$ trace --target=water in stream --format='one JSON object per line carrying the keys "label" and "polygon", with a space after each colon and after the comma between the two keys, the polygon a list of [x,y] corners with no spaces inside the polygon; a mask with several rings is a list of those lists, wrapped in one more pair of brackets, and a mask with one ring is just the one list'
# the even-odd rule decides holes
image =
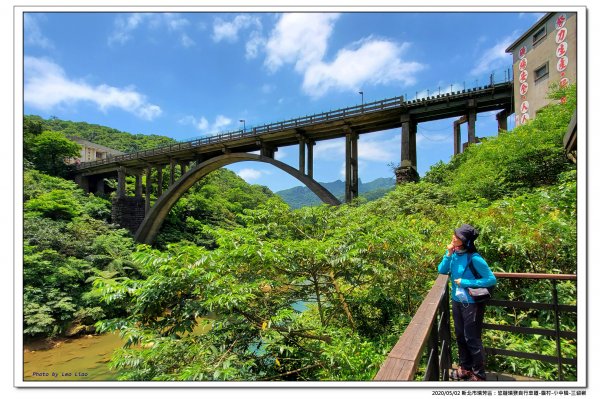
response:
{"label": "water in stream", "polygon": [[117,333],[89,336],[67,340],[50,349],[24,352],[24,373],[23,377],[25,381],[107,381],[116,380],[116,372],[109,369],[108,363],[114,350],[124,344]]}

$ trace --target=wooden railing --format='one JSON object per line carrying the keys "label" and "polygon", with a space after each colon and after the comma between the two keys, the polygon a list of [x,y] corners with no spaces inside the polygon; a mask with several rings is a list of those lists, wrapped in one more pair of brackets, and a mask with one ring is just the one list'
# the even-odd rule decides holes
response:
{"label": "wooden railing", "polygon": [[560,316],[561,312],[566,313],[577,313],[577,306],[560,304],[558,297],[557,283],[560,281],[576,281],[576,275],[570,274],[545,274],[523,273],[494,273],[498,279],[521,280],[550,280],[552,284],[552,303],[546,303],[502,300],[500,299],[492,299],[488,302],[488,306],[497,306],[512,309],[526,310],[531,309],[551,311],[554,315],[554,329],[549,329],[503,325],[484,323],[483,328],[487,330],[506,331],[521,334],[535,334],[555,338],[556,351],[555,356],[496,348],[486,347],[485,350],[487,355],[496,355],[514,357],[538,360],[547,363],[554,363],[558,365],[558,374],[559,380],[563,381],[563,364],[573,365],[577,366],[577,358],[563,358],[561,347],[561,338],[576,340],[577,336],[576,331],[561,331]]}
{"label": "wooden railing", "polygon": [[[414,380],[422,360],[426,361],[424,380],[431,381],[448,380],[448,372],[452,365],[451,352],[452,341],[450,327],[448,275],[438,275],[434,285],[425,298],[401,337],[388,355],[374,379],[381,381],[410,381]],[[552,303],[544,303],[491,299],[486,305],[518,309],[552,310],[554,314],[554,329],[548,329],[490,324],[484,322],[484,329],[491,330],[506,331],[522,334],[536,334],[553,337],[556,341],[556,355],[552,356],[497,348],[486,347],[486,354],[491,355],[509,356],[539,360],[545,362],[558,364],[559,380],[563,379],[562,364],[576,365],[576,358],[566,358],[562,356],[560,338],[577,339],[577,333],[572,331],[562,331],[560,327],[560,312],[576,312],[577,306],[560,304],[558,300],[557,281],[576,280],[576,275],[568,274],[498,273],[494,273],[497,279],[544,279],[552,281]]]}

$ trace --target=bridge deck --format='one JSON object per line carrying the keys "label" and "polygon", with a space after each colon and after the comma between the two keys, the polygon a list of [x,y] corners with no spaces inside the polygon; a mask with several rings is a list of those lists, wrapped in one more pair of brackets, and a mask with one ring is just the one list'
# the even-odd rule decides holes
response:
{"label": "bridge deck", "polygon": [[259,150],[265,145],[273,148],[297,144],[301,138],[317,141],[343,137],[349,130],[361,134],[401,127],[401,115],[406,115],[415,123],[462,116],[469,110],[474,109],[479,112],[508,109],[513,110],[513,90],[512,81],[498,84],[407,101],[402,97],[397,97],[332,111],[269,124],[245,131],[241,130],[138,152],[113,157],[103,160],[82,163],[77,166],[78,173],[85,175],[115,171],[120,166],[131,168],[140,168],[150,164],[166,164],[172,158],[182,161],[192,161],[201,156],[210,158],[221,154],[225,151],[238,152],[251,152]]}

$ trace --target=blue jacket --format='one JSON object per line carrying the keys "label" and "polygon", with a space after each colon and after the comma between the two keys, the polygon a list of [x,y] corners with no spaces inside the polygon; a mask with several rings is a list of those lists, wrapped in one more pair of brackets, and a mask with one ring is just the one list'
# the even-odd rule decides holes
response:
{"label": "blue jacket", "polygon": [[447,251],[438,267],[439,274],[450,274],[452,286],[452,299],[460,302],[456,295],[456,287],[455,279],[461,278],[461,282],[460,287],[464,288],[467,296],[467,300],[470,304],[474,302],[468,293],[467,288],[471,288],[490,287],[496,285],[496,278],[483,258],[477,252],[470,254],[473,266],[482,278],[476,279],[471,270],[467,265],[469,253],[459,253],[455,252],[449,257]]}

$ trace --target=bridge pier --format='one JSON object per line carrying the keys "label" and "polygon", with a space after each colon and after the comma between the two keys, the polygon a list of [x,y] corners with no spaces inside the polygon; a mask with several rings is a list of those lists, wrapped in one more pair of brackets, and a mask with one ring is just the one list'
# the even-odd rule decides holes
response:
{"label": "bridge pier", "polygon": [[306,168],[305,166],[306,156],[305,152],[306,148],[306,140],[302,137],[300,138],[299,139],[299,170],[302,175],[306,174]]}
{"label": "bridge pier", "polygon": [[467,122],[468,124],[468,145],[473,144],[477,142],[475,128],[476,115],[476,110],[470,110],[467,116],[468,120]]}
{"label": "bridge pier", "polygon": [[160,166],[157,166],[157,197],[159,197],[162,195],[163,183],[163,169],[162,165],[158,165]]}
{"label": "bridge pier", "polygon": [[508,129],[508,125],[507,123],[509,111],[505,109],[496,114],[496,117],[498,125],[498,133],[500,133],[503,131],[507,131]]}
{"label": "bridge pier", "polygon": [[146,169],[146,179],[145,200],[145,213],[146,215],[149,211],[150,207],[150,201],[152,182],[151,174],[152,172],[152,168],[149,164]]}
{"label": "bridge pier", "polygon": [[358,150],[357,146],[358,138],[358,133],[351,131],[346,134],[346,158],[345,163],[346,167],[345,196],[346,203],[350,202],[358,196]]}
{"label": "bridge pier", "polygon": [[402,128],[401,145],[401,160],[400,167],[396,169],[396,180],[397,184],[400,184],[419,180],[419,176],[417,170],[416,141],[417,123],[409,117],[411,116],[406,114],[401,117]]}
{"label": "bridge pier", "polygon": [[308,165],[307,175],[308,177],[313,178],[313,148],[315,143],[314,140],[307,140],[306,144],[307,146],[307,167]]}
{"label": "bridge pier", "polygon": [[461,153],[461,144],[462,140],[461,135],[461,129],[460,125],[467,122],[467,118],[466,116],[462,116],[462,117],[455,121],[454,122],[454,155]]}
{"label": "bridge pier", "polygon": [[117,171],[118,176],[117,195],[112,201],[112,210],[111,215],[112,223],[116,224],[123,228],[125,228],[134,233],[144,220],[145,214],[145,201],[142,197],[142,181],[140,172],[136,172],[136,182],[135,197],[126,197],[126,167],[120,166]]}

